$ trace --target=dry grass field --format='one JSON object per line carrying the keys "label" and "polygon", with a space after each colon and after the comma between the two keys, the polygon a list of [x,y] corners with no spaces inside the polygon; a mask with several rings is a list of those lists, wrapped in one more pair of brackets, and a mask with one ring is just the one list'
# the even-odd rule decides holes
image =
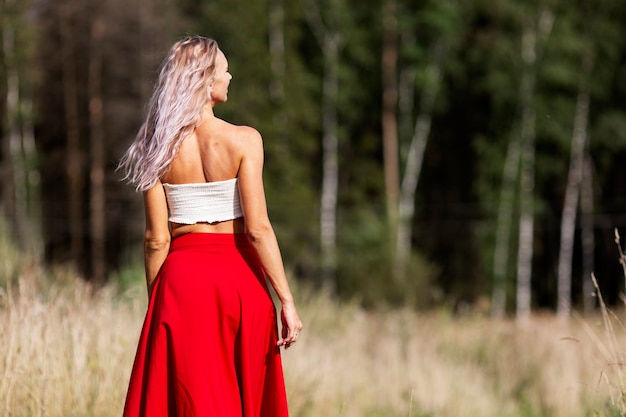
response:
{"label": "dry grass field", "polygon": [[[536,316],[524,324],[472,315],[455,317],[443,310],[429,313],[418,313],[405,309],[371,312],[364,311],[355,303],[337,303],[324,294],[297,289],[300,312],[306,327],[299,343],[282,354],[292,417],[436,417],[532,417],[621,416],[624,411],[622,385],[625,381],[621,365],[626,332],[615,315],[611,315],[560,320],[550,315]],[[140,283],[121,293],[111,286],[95,291],[67,270],[44,271],[39,263],[18,254],[5,243],[0,242],[0,416],[99,417],[120,416],[129,374],[146,304],[145,293]]]}

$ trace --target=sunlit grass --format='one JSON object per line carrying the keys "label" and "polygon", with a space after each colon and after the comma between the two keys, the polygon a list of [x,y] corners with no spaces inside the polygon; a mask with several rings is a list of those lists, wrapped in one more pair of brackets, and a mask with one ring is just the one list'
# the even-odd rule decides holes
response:
{"label": "sunlit grass", "polygon": [[318,294],[305,303],[304,317],[308,326],[299,346],[285,355],[285,364],[292,408],[295,416],[335,415],[348,416],[410,416],[444,416],[457,417],[468,416],[586,416],[593,410],[603,410],[607,392],[605,383],[600,379],[606,363],[584,326],[599,330],[601,319],[563,321],[550,315],[534,317],[522,327],[509,320],[493,320],[483,317],[455,318],[444,312],[420,314],[407,310],[367,313],[354,306],[339,307]]}
{"label": "sunlit grass", "polygon": [[[626,331],[621,327],[607,328],[607,320],[614,324],[619,316],[604,310],[604,316],[560,320],[549,314],[535,316],[522,326],[511,320],[495,320],[469,313],[462,317],[455,317],[443,310],[419,314],[407,309],[367,312],[354,303],[338,303],[324,293],[296,288],[300,312],[306,327],[298,344],[282,354],[292,417],[344,416],[349,417],[446,417],[619,416],[623,401],[620,347],[626,342]],[[45,271],[39,263],[19,257],[19,253],[2,243],[0,249],[4,272],[10,272],[11,279],[0,279],[0,416],[95,417],[120,416],[146,303],[141,276],[121,294],[113,284],[95,291],[68,270]]]}

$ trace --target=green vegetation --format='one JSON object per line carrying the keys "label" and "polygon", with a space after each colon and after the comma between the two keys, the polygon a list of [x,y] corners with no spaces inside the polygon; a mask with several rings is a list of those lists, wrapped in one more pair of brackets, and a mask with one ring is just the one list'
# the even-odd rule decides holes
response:
{"label": "green vegetation", "polygon": [[625,2],[609,0],[552,1],[474,0],[462,2],[399,0],[293,0],[137,1],[53,0],[45,2],[1,0],[0,69],[1,201],[13,242],[35,253],[42,252],[47,264],[68,266],[99,286],[133,262],[139,257],[143,223],[140,197],[120,182],[115,165],[139,127],[161,58],[173,42],[189,32],[215,37],[227,55],[233,75],[228,101],[216,111],[232,123],[253,125],[263,134],[266,153],[265,180],[269,209],[288,268],[301,283],[328,288],[342,299],[360,298],[366,306],[407,304],[424,309],[442,302],[453,305],[490,301],[494,315],[566,306],[588,311],[596,305],[589,297],[590,272],[594,270],[610,305],[617,304],[624,284],[611,252],[613,228],[625,228],[622,170],[626,153],[626,115],[624,99]]}

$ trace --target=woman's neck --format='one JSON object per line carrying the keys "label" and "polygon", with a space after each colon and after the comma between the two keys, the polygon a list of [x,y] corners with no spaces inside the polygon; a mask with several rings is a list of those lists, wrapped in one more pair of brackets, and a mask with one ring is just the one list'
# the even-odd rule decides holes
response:
{"label": "woman's neck", "polygon": [[204,106],[202,112],[202,116],[201,116],[203,121],[215,117],[214,115],[213,106],[210,104],[208,104]]}

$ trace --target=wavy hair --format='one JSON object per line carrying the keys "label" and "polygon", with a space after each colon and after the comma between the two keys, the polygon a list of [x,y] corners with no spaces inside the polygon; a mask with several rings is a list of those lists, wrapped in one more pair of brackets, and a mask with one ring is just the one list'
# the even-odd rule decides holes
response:
{"label": "wavy hair", "polygon": [[188,36],[173,45],[164,61],[148,107],[148,114],[134,141],[120,161],[118,168],[124,173],[123,179],[136,187],[136,191],[145,191],[151,188],[167,171],[178,150],[183,139],[188,136],[199,123],[203,108],[210,102],[210,87],[215,75],[215,62],[219,49],[216,41],[202,36]]}

